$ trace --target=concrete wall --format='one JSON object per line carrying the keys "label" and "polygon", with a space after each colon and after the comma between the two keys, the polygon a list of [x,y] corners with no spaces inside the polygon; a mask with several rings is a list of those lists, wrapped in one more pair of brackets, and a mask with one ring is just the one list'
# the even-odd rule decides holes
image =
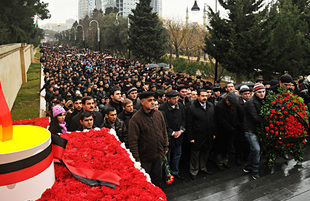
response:
{"label": "concrete wall", "polygon": [[33,45],[28,45],[24,43],[18,43],[14,44],[0,45],[0,81],[2,86],[3,92],[7,102],[10,109],[11,110],[19,90],[22,84],[23,83],[27,82],[27,72],[29,67],[34,60],[34,55],[35,51],[34,50]]}

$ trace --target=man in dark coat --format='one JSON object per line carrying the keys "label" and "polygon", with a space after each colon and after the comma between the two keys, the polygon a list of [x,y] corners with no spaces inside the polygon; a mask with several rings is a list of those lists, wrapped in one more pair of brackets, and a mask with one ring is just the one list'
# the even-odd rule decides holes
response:
{"label": "man in dark coat", "polygon": [[133,107],[135,110],[139,110],[141,106],[141,102],[140,101],[138,98],[138,89],[135,87],[133,87],[129,89],[127,93],[128,98],[133,102]]}
{"label": "man in dark coat", "polygon": [[77,131],[81,126],[80,121],[81,113],[87,111],[88,111],[92,112],[94,119],[94,127],[100,127],[103,122],[103,117],[101,113],[96,111],[95,112],[94,100],[92,97],[88,96],[82,98],[82,111],[73,117],[69,128],[67,129],[70,131]]}
{"label": "man in dark coat", "polygon": [[74,97],[73,101],[73,105],[74,111],[72,113],[68,114],[67,115],[65,120],[66,122],[66,127],[69,128],[70,128],[71,121],[73,117],[79,113],[82,109],[82,97],[78,96],[77,96],[75,97]]}
{"label": "man in dark coat", "polygon": [[188,138],[191,144],[190,170],[191,178],[195,179],[199,171],[199,170],[205,173],[210,174],[214,174],[208,171],[206,165],[211,148],[213,143],[213,139],[215,138],[216,134],[216,126],[214,116],[215,109],[213,104],[207,101],[207,91],[204,89],[202,89],[197,92],[198,96],[197,100],[195,100],[193,104],[188,108],[187,115],[187,130]]}
{"label": "man in dark coat", "polygon": [[223,166],[229,169],[230,165],[228,163],[228,153],[232,150],[233,140],[238,129],[242,126],[240,123],[240,109],[237,105],[238,100],[238,96],[233,92],[228,92],[221,101],[217,104],[215,108],[216,118],[216,124],[218,129],[218,133],[217,137],[215,141],[216,163],[218,169],[223,170]]}
{"label": "man in dark coat", "polygon": [[185,117],[185,111],[182,104],[178,102],[179,97],[179,93],[175,90],[171,90],[166,93],[166,97],[167,101],[160,106],[159,110],[163,112],[167,125],[167,131],[169,138],[169,143],[168,160],[170,164],[171,173],[177,178],[183,180],[184,178],[179,175],[179,165],[182,153],[182,147],[183,135],[182,135],[185,131],[186,118]]}
{"label": "man in dark coat", "polygon": [[104,120],[102,125],[101,126],[101,127],[112,128],[116,131],[116,133],[119,138],[121,142],[125,143],[126,147],[128,147],[128,132],[125,123],[117,117],[117,113],[115,108],[110,107],[108,108],[107,108]]}
{"label": "man in dark coat", "polygon": [[182,85],[178,87],[177,90],[178,91],[180,95],[179,96],[179,102],[182,103],[183,107],[186,109],[188,108],[190,104],[190,100],[188,99],[186,95],[187,95],[187,89],[188,87],[184,85]]}
{"label": "man in dark coat", "polygon": [[118,114],[122,112],[123,108],[122,109],[121,98],[121,88],[117,86],[113,86],[111,89],[110,94],[110,99],[109,103],[107,103],[104,107],[102,114],[104,116],[106,113],[106,109],[110,107],[114,107],[116,109],[117,113]]}
{"label": "man in dark coat", "polygon": [[167,154],[168,150],[168,139],[164,117],[160,111],[154,109],[155,103],[154,92],[147,91],[143,92],[139,95],[141,102],[142,106],[130,120],[129,123],[128,139],[130,151],[132,152],[133,156],[137,162],[141,162],[141,165],[150,176],[153,184],[157,186],[161,186],[162,176],[162,158],[164,154]]}

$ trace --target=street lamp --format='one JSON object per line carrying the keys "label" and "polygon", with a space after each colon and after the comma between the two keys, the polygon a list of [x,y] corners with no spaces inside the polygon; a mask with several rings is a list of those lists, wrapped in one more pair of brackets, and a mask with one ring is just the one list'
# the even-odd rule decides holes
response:
{"label": "street lamp", "polygon": [[58,24],[58,41],[60,44],[60,24]]}
{"label": "street lamp", "polygon": [[195,14],[197,14],[200,10],[200,9],[197,4],[197,1],[195,0],[194,3],[193,8],[192,6],[191,11]]}
{"label": "street lamp", "polygon": [[79,24],[76,26],[76,30],[77,30],[79,26],[80,27],[82,28],[82,32],[83,42],[85,40],[84,33],[83,25]]}
{"label": "street lamp", "polygon": [[97,26],[97,38],[99,48],[98,46],[99,52],[100,50],[100,31],[99,24],[97,20],[91,20],[89,23],[89,30],[91,30],[91,24],[92,22],[96,22]]}
{"label": "street lamp", "polygon": [[[114,26],[118,26],[119,25],[118,16],[120,13],[123,13],[123,11],[119,11],[116,15],[116,19],[114,24],[116,25]],[[128,21],[127,23],[128,27],[128,30],[130,26],[129,17],[127,17]]]}
{"label": "street lamp", "polygon": [[73,30],[74,28],[74,39],[76,42],[76,31],[77,33],[76,27],[72,27]]}
{"label": "street lamp", "polygon": [[[118,26],[120,24],[118,20],[118,15],[121,13],[123,13],[123,11],[119,11],[116,15],[116,19],[114,24],[116,25],[114,26]],[[127,23],[128,29],[129,31],[130,26],[129,17],[127,17],[128,21]],[[129,59],[130,57],[130,50],[128,46],[128,53],[129,51],[128,55],[129,53]],[[128,40],[129,38],[129,33],[128,35]]]}
{"label": "street lamp", "polygon": [[[192,11],[194,12],[192,13],[198,13],[200,10],[200,8],[199,8],[196,0],[195,0],[194,4],[191,10]],[[215,64],[215,70],[214,85],[217,80],[218,68],[218,63],[216,59]],[[217,0],[215,0],[215,11],[218,16],[219,14],[217,10]],[[206,10],[204,6],[204,19],[204,21],[206,16],[205,15]],[[206,22],[203,23],[206,24]],[[203,5],[205,6],[206,4]]]}

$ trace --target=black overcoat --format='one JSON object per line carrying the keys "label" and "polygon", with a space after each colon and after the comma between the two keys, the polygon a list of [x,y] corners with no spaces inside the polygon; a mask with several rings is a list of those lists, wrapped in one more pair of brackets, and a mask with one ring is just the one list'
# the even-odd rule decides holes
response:
{"label": "black overcoat", "polygon": [[167,101],[160,105],[160,106],[159,110],[163,112],[166,123],[168,138],[169,136],[169,147],[172,148],[181,145],[183,140],[184,134],[183,132],[180,137],[176,138],[175,139],[172,135],[173,131],[178,131],[183,130],[184,132],[186,124],[185,111],[182,104],[178,102],[178,105],[174,109],[169,105]]}
{"label": "black overcoat", "polygon": [[186,117],[187,119],[187,132],[189,141],[194,140],[196,141],[193,145],[192,143],[192,148],[196,150],[209,149],[210,149],[213,143],[213,138],[216,134],[216,126],[214,117],[215,109],[214,105],[212,103],[208,102],[206,104],[206,110],[202,107],[198,100],[195,100],[193,104],[188,108]]}

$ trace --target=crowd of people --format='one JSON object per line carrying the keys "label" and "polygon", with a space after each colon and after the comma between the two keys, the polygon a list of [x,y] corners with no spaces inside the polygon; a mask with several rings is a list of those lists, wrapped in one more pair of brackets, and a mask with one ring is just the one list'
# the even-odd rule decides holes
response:
{"label": "crowd of people", "polygon": [[169,68],[148,68],[146,64],[142,64],[137,61],[121,58],[114,58],[102,53],[92,51],[88,49],[80,49],[67,45],[60,46],[55,43],[42,45],[42,56],[40,60],[43,65],[44,77],[44,85],[39,91],[45,90],[46,109],[47,115],[51,117],[49,129],[52,134],[58,134],[70,131],[80,131],[105,127],[114,129],[121,142],[125,143],[126,147],[130,149],[134,157],[149,174],[154,184],[160,187],[162,180],[162,158],[166,153],[170,167],[170,171],[177,179],[184,180],[179,169],[181,158],[189,165],[189,173],[192,179],[196,179],[199,172],[205,174],[214,174],[207,168],[207,162],[211,151],[216,157],[216,166],[220,171],[229,168],[233,163],[228,153],[234,152],[235,165],[245,165],[243,171],[247,173],[251,173],[254,180],[259,178],[260,145],[257,139],[257,129],[262,121],[260,110],[268,90],[277,91],[279,87],[291,90],[298,94],[300,87],[290,75],[286,74],[281,77],[279,81],[265,82],[261,79],[257,79],[254,86],[242,85],[237,91],[233,83],[227,83],[223,88],[218,84],[214,86],[209,82],[202,80],[200,76],[194,77],[186,73],[176,72]]}

